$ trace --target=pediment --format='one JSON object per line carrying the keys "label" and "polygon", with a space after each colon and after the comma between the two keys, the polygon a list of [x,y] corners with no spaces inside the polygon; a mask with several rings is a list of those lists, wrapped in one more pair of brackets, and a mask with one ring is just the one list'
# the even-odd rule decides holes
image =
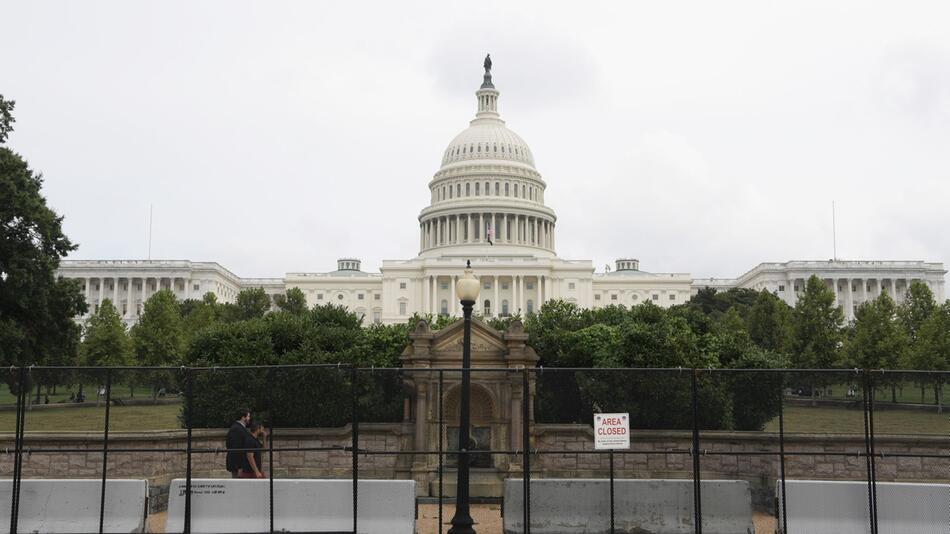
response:
{"label": "pediment", "polygon": [[[502,360],[507,352],[507,347],[500,333],[478,320],[472,320],[471,337],[471,346],[473,355],[479,352],[481,356],[495,355]],[[441,355],[460,355],[463,347],[464,331],[464,324],[461,320],[437,332],[432,341],[432,351]]]}

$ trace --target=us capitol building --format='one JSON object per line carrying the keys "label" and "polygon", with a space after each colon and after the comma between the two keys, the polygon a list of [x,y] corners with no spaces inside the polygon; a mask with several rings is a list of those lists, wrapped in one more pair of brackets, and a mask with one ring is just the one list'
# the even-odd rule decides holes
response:
{"label": "us capitol building", "polygon": [[475,310],[485,317],[532,313],[545,301],[559,298],[590,309],[619,303],[630,307],[646,301],[665,307],[683,303],[703,287],[768,289],[793,306],[810,275],[818,275],[834,292],[849,319],[858,305],[886,291],[900,302],[913,279],[927,283],[939,301],[944,301],[944,264],[919,261],[795,261],[760,264],[736,279],[697,279],[686,273],[653,273],[640,270],[638,259],[620,258],[612,272],[597,273],[590,260],[569,260],[556,256],[557,215],[544,201],[546,186],[525,140],[508,128],[498,113],[499,92],[492,83],[490,59],[486,58],[484,80],[477,92],[477,113],[467,128],[457,135],[443,152],[441,166],[429,183],[429,204],[419,213],[419,255],[409,260],[384,260],[377,273],[363,272],[359,258],[339,259],[335,271],[320,273],[287,273],[284,278],[249,279],[239,277],[218,263],[177,260],[63,260],[58,275],[82,280],[91,314],[106,297],[112,300],[128,325],[136,321],[146,299],[160,289],[171,289],[180,299],[197,298],[210,291],[222,302],[234,302],[241,289],[260,287],[273,296],[295,287],[302,290],[310,305],[330,303],[342,305],[373,322],[394,323],[407,321],[413,313],[462,315],[454,285],[468,259],[483,287]]}

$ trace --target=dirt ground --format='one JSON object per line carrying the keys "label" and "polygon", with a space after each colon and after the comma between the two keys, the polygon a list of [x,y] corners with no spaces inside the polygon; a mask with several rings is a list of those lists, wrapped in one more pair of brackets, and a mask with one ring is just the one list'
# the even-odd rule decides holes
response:
{"label": "dirt ground", "polygon": [[[471,506],[471,512],[475,523],[475,530],[480,534],[501,534],[503,528],[500,505],[490,504],[477,504]],[[418,508],[418,518],[416,524],[416,533],[421,534],[439,534],[438,523],[438,506],[434,504],[420,504]],[[756,534],[774,534],[775,528],[775,518],[769,514],[754,512],[753,519]],[[164,533],[165,519],[165,512],[148,515],[147,532],[152,533]],[[455,508],[451,506],[443,506],[443,533],[448,531],[449,523]]]}

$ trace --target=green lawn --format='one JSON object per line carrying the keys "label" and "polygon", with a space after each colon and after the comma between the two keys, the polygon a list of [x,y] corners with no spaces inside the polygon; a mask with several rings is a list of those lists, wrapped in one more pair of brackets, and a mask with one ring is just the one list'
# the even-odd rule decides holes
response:
{"label": "green lawn", "polygon": [[[26,431],[103,431],[105,408],[91,406],[79,408],[50,408],[28,411],[26,417]],[[180,411],[179,404],[161,404],[157,405],[113,406],[110,411],[110,431],[136,431],[178,429],[180,426],[177,418]],[[2,411],[0,415],[0,432],[15,432],[15,411]]]}
{"label": "green lawn", "polygon": [[[901,382],[896,392],[897,403],[928,404],[934,404],[934,393],[932,385],[925,387],[922,399],[920,385],[910,380],[906,380]],[[843,400],[861,400],[861,391],[857,389],[855,398],[847,398],[848,385],[843,383],[830,386],[831,396],[823,395],[823,398],[827,398]],[[876,388],[874,397],[876,402],[892,402],[892,392],[890,386],[886,386]]]}
{"label": "green lawn", "polygon": [[[863,411],[843,408],[786,406],[784,413],[785,432],[832,433],[854,433],[863,434],[864,429]],[[876,434],[932,434],[946,436],[950,433],[950,410],[943,414],[911,410],[875,410],[874,427]],[[767,431],[777,432],[779,425],[777,417],[766,426]]]}
{"label": "green lawn", "polygon": [[[861,410],[821,407],[785,407],[785,432],[830,433],[852,433],[863,434],[863,415]],[[38,409],[28,412],[26,418],[26,431],[103,431],[105,408],[85,407],[84,408]],[[110,416],[110,430],[122,431],[164,430],[180,428],[177,418],[180,410],[178,404],[161,404],[163,405],[112,406]],[[883,434],[930,434],[946,436],[950,433],[950,413],[941,414],[907,410],[882,410],[875,412],[875,432]],[[15,425],[15,411],[0,412],[0,432],[13,432]],[[767,431],[778,432],[778,422],[777,418],[766,426]]]}
{"label": "green lawn", "polygon": [[[114,384],[112,388],[112,398],[126,399],[131,398],[148,398],[153,394],[150,386],[135,386],[132,390],[128,385]],[[56,394],[49,393],[49,402],[53,404],[68,401],[70,395],[78,392],[79,388],[78,384],[68,387],[60,386],[56,388]],[[1,384],[0,389],[0,405],[12,405],[16,403],[16,396],[10,392],[8,384]],[[98,384],[89,383],[83,385],[83,392],[87,402],[95,403]],[[46,390],[45,386],[41,392],[41,403],[45,402]],[[36,392],[34,388],[30,395],[34,400]]]}

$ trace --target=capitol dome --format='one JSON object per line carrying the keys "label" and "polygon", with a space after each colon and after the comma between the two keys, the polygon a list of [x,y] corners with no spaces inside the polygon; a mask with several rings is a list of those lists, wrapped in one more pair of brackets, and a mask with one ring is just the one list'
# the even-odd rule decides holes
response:
{"label": "capitol dome", "polygon": [[490,58],[486,57],[483,83],[476,92],[478,106],[476,115],[467,128],[455,136],[443,153],[441,166],[429,183],[430,203],[420,214],[420,255],[441,257],[449,255],[488,256],[516,256],[553,257],[555,249],[554,236],[556,217],[553,210],[543,203],[546,184],[536,169],[532,154],[526,142],[507,127],[498,112],[499,93],[492,83]]}

